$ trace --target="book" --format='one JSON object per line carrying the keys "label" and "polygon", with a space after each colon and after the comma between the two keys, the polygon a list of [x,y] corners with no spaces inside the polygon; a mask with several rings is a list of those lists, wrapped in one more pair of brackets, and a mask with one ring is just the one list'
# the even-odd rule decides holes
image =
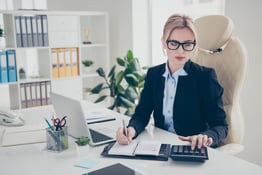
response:
{"label": "book", "polygon": [[106,146],[105,147],[101,154],[102,156],[107,157],[123,158],[134,159],[154,160],[161,161],[167,161],[169,156],[170,148],[170,144],[164,144],[160,142],[156,141],[139,141],[133,140],[132,142],[127,145],[121,145],[116,142],[112,143],[110,143]]}
{"label": "book", "polygon": [[17,80],[17,75],[16,60],[16,51],[14,50],[7,50],[6,53],[7,66],[8,76],[8,82],[16,82]]}

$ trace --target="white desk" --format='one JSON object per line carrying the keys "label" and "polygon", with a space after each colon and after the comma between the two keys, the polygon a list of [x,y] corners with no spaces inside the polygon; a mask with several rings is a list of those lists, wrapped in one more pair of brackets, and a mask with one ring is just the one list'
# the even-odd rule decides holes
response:
{"label": "white desk", "polygon": [[[182,174],[188,175],[192,174],[196,175],[215,174],[222,174],[255,175],[262,175],[262,167],[256,165],[240,159],[236,157],[223,153],[213,149],[209,149],[209,160],[202,164],[190,162],[176,162],[171,160],[167,161],[133,160],[129,159],[106,158],[99,156],[105,145],[94,147],[90,147],[88,152],[83,155],[78,155],[75,144],[70,138],[69,149],[60,153],[48,152],[44,150],[46,143],[36,144],[31,144],[19,146],[4,147],[0,147],[0,175],[29,175],[33,174],[42,175],[79,175],[118,162],[122,163],[145,174],[153,175],[157,175],[161,174],[165,175]],[[137,139],[144,139],[148,140],[153,139],[162,141],[164,143],[176,144],[182,142],[178,140],[176,135],[167,132],[150,126],[146,131],[141,134]],[[41,108],[36,108],[23,110],[24,117],[29,124],[32,123],[43,122],[43,116],[50,116],[52,109],[53,108],[49,106]],[[95,166],[90,169],[79,168],[73,165],[85,158],[92,160],[97,160],[98,162]],[[106,126],[116,129],[121,125],[121,121],[124,116],[117,113],[117,120],[103,123],[100,124]],[[2,134],[0,132],[0,139]],[[2,125],[0,130],[3,129]]]}

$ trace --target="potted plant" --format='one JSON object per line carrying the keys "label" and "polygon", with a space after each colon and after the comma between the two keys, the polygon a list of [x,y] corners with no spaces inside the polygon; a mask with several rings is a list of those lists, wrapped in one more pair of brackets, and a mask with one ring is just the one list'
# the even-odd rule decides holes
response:
{"label": "potted plant", "polygon": [[4,49],[6,44],[5,42],[5,38],[4,31],[3,27],[0,25],[0,49]]}
{"label": "potted plant", "polygon": [[85,68],[83,72],[88,73],[90,72],[90,68],[89,67],[95,63],[91,60],[83,60],[82,63],[84,65],[84,69]]}
{"label": "potted plant", "polygon": [[[134,57],[132,51],[128,50],[127,54],[122,58],[116,58],[117,65],[121,67],[117,68],[115,64],[111,69],[107,76],[105,73],[104,69],[100,67],[96,71],[100,77],[104,78],[104,82],[98,84],[93,88],[89,91],[93,94],[100,94],[104,90],[109,90],[109,93],[106,93],[106,95],[102,95],[94,102],[96,103],[100,102],[104,100],[108,97],[112,98],[111,99],[112,103],[108,108],[114,110],[114,108],[117,112],[121,112],[130,117],[133,113],[136,105],[140,97],[140,93],[144,85],[145,73],[142,69],[147,69],[147,67],[143,68],[140,65],[138,58]],[[124,109],[123,112],[119,109]]]}
{"label": "potted plant", "polygon": [[89,144],[90,140],[88,137],[82,136],[78,138],[76,138],[78,139],[74,142],[77,143],[78,146],[83,146]]}
{"label": "potted plant", "polygon": [[20,68],[19,71],[19,78],[21,79],[25,79],[26,78],[26,74],[24,69],[22,68]]}

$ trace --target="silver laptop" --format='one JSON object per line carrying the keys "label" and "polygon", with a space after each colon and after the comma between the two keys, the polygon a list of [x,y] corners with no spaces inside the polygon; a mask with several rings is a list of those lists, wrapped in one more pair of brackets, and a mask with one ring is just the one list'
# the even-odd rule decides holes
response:
{"label": "silver laptop", "polygon": [[115,138],[112,137],[107,134],[97,130],[93,129],[91,129],[89,125],[86,121],[82,107],[81,102],[79,101],[56,93],[50,92],[51,99],[56,115],[60,117],[65,116],[67,116],[67,121],[68,131],[69,135],[75,138],[77,138],[83,136],[90,138],[90,145],[95,146],[95,145],[99,145],[115,141]]}

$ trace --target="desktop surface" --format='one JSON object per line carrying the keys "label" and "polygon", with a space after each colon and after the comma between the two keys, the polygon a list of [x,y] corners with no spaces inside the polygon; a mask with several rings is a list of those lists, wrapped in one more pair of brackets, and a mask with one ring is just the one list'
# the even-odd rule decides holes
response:
{"label": "desktop surface", "polygon": [[[113,164],[120,163],[129,167],[145,175],[157,175],[162,174],[166,175],[181,174],[193,175],[214,174],[233,174],[244,175],[248,174],[257,175],[262,174],[262,167],[211,148],[208,148],[209,159],[205,163],[189,162],[174,161],[170,159],[167,161],[156,161],[132,159],[124,159],[103,157],[100,155],[106,145],[102,145],[93,147],[90,146],[84,154],[79,154],[73,138],[69,137],[69,148],[66,150],[59,153],[47,151],[46,148],[46,143],[42,143],[22,145],[6,147],[0,147],[0,175],[26,175],[30,174],[47,175],[45,174],[54,175],[60,174],[81,175]],[[137,139],[144,140],[157,140],[163,143],[176,144],[184,144],[186,143],[181,141],[173,134],[150,125]],[[48,106],[45,107],[29,109],[22,111],[27,124],[38,123],[44,122],[43,120],[43,116],[48,115],[53,111],[52,107]],[[122,119],[128,120],[129,118],[115,112],[116,120],[97,124],[94,124],[94,127],[110,127],[115,130],[122,126]],[[77,167],[76,164],[83,159],[93,160],[97,163],[89,169]],[[0,133],[0,139],[3,134]],[[1,126],[0,132],[3,131]]]}

